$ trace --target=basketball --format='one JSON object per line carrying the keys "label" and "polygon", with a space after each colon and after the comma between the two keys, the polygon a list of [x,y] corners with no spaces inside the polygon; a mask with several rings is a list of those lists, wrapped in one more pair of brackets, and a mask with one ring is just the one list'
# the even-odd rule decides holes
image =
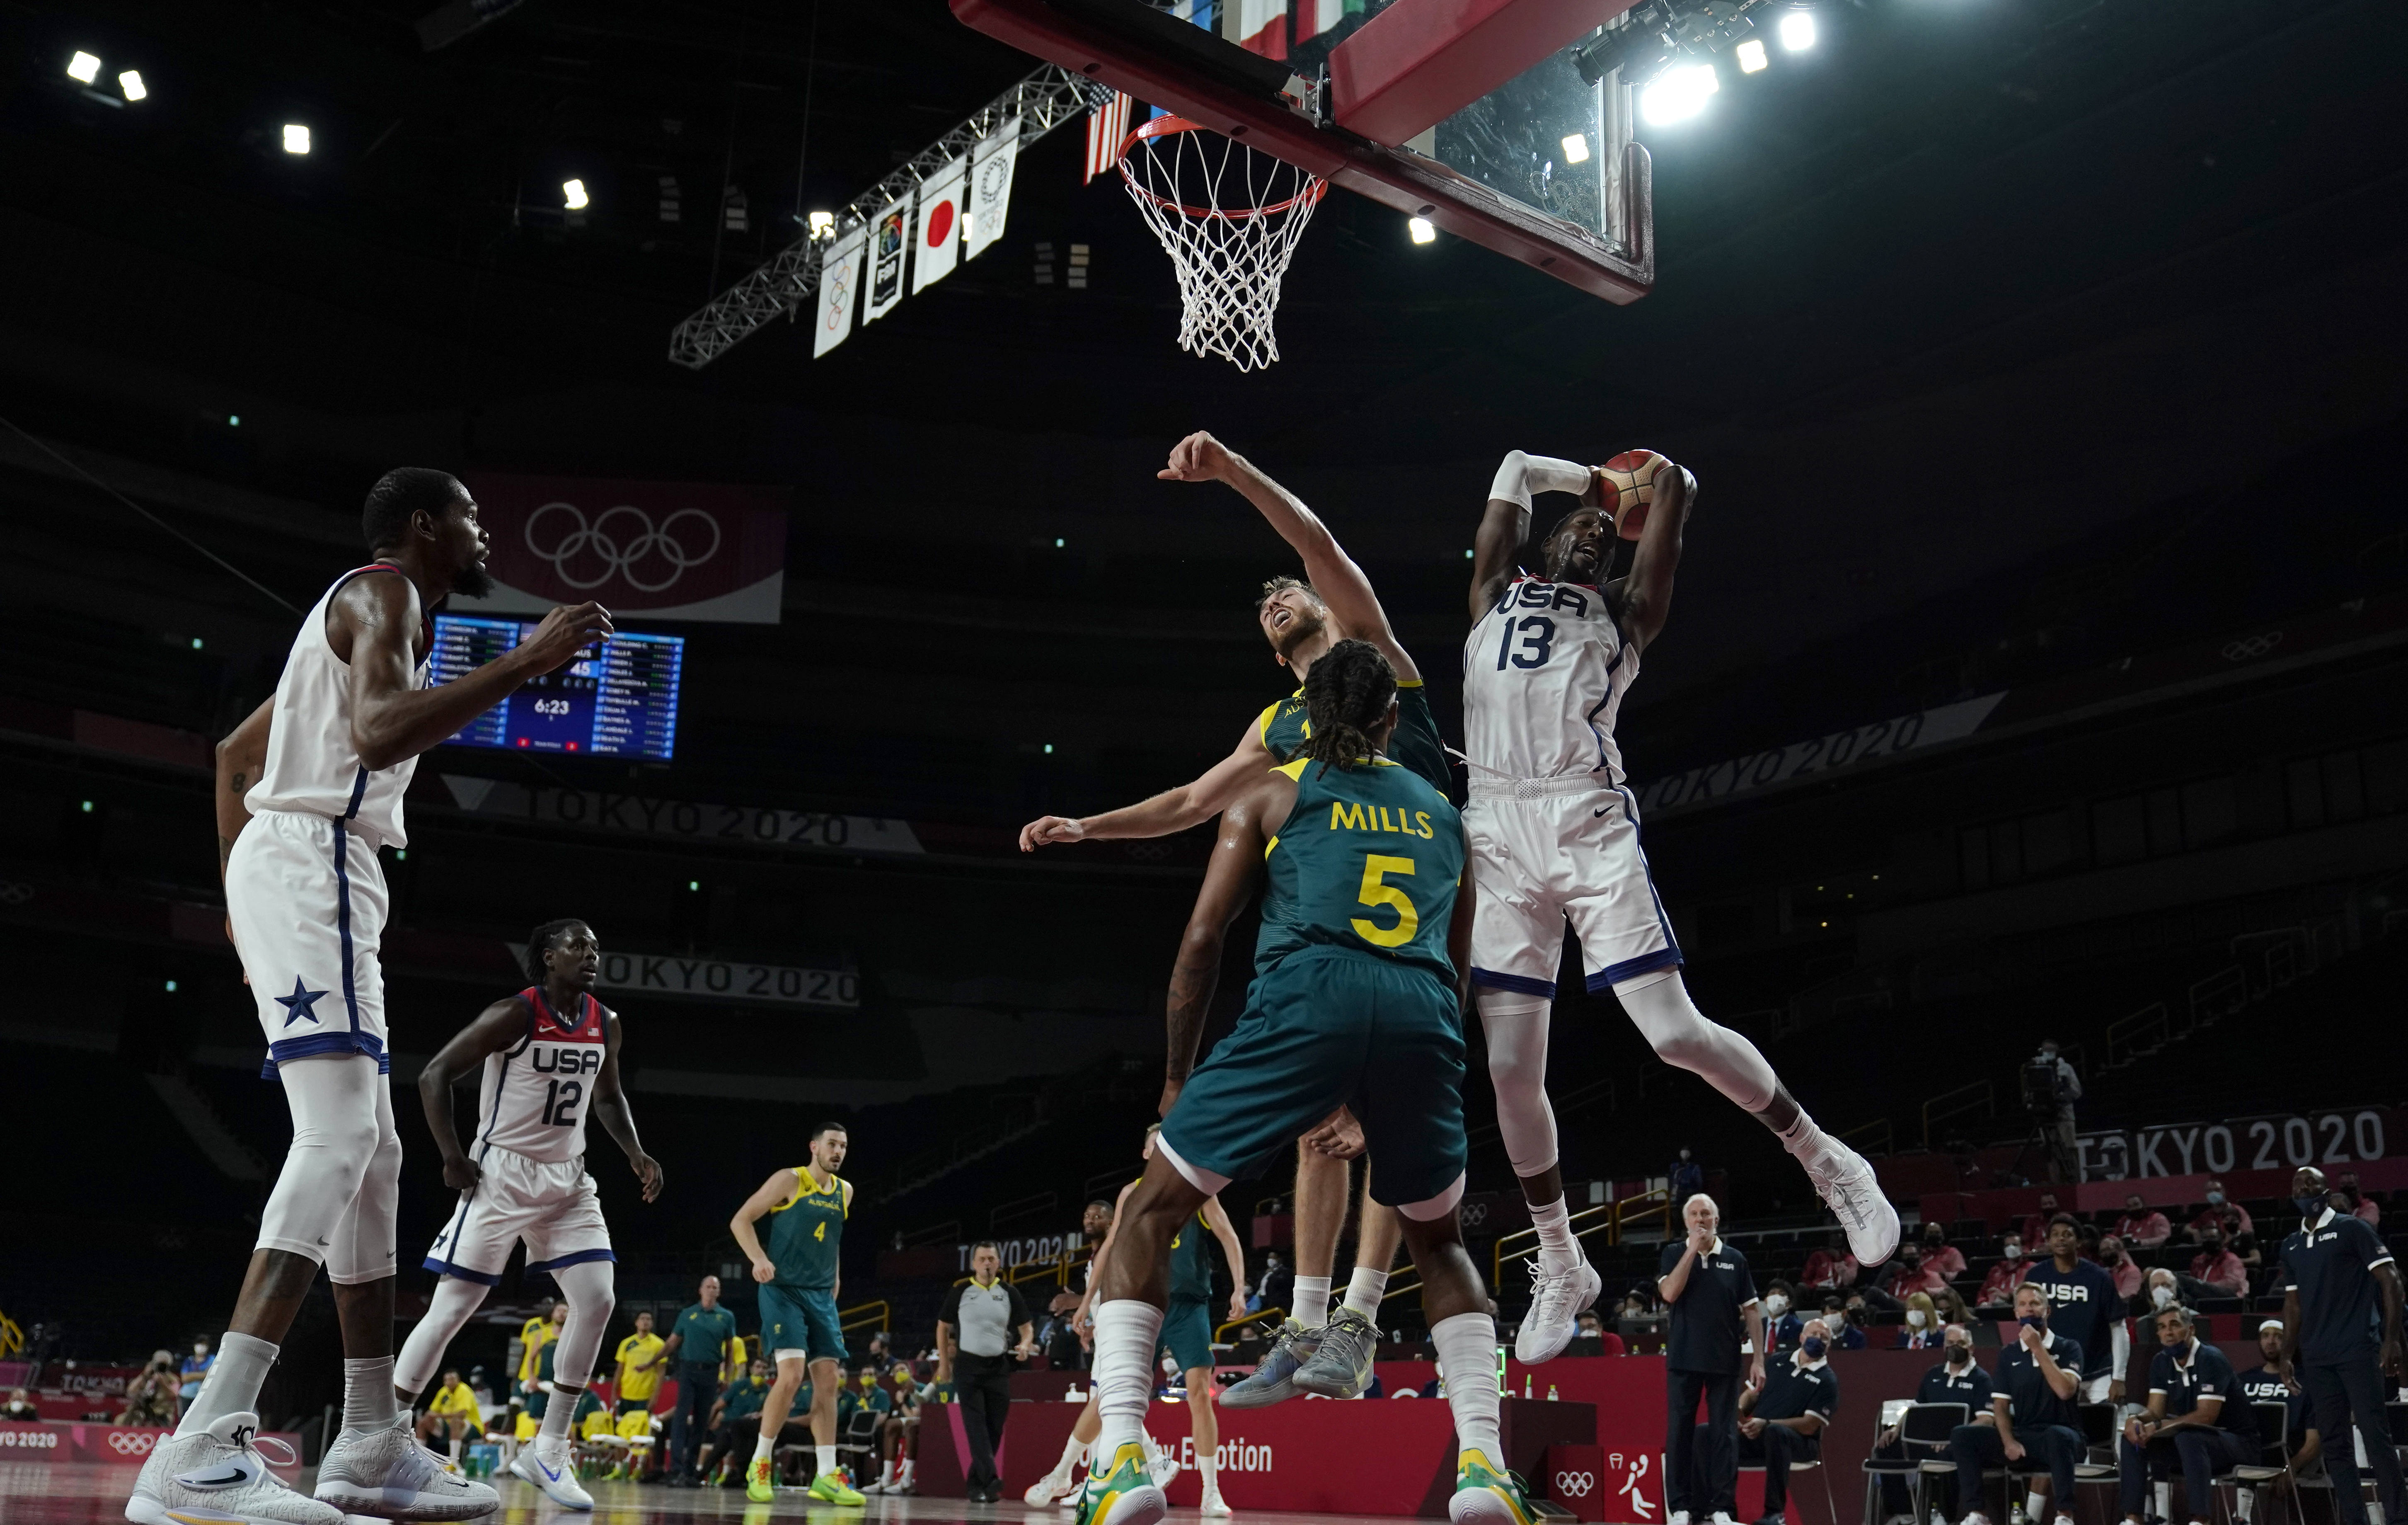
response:
{"label": "basketball", "polygon": [[1650,450],[1632,450],[1619,453],[1596,469],[1600,484],[1600,504],[1613,515],[1620,539],[1636,540],[1641,535],[1653,496],[1653,481],[1666,458]]}

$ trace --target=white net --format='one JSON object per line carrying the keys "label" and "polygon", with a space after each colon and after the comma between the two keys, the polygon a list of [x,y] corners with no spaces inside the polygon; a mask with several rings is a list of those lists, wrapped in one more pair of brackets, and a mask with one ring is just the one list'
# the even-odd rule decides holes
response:
{"label": "white net", "polygon": [[1177,118],[1158,117],[1134,133],[1120,160],[1120,170],[1140,209],[1174,264],[1182,303],[1180,346],[1196,354],[1220,356],[1245,370],[1262,368],[1280,359],[1273,324],[1283,281],[1298,239],[1326,189],[1326,181],[1274,157]]}

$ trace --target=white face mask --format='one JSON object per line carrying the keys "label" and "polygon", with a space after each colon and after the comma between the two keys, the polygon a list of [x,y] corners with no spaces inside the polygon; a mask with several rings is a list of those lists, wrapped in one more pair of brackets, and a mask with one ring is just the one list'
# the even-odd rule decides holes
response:
{"label": "white face mask", "polygon": [[1844,1314],[1838,1310],[1827,1310],[1821,1316],[1831,1334],[1835,1337],[1846,1327],[1846,1319]]}
{"label": "white face mask", "polygon": [[1906,1322],[1909,1327],[1917,1330],[1924,1329],[1926,1322],[1926,1315],[1919,1309],[1910,1309],[1905,1316]]}
{"label": "white face mask", "polygon": [[2004,1241],[2002,1247],[2004,1256],[2011,1259],[2019,1258],[2021,1254],[2021,1245],[2018,1240],[2011,1238]]}
{"label": "white face mask", "polygon": [[1784,1294],[1774,1293],[1767,1296],[1763,1301],[1769,1316],[1779,1317],[1786,1312],[1790,1305],[1789,1300]]}
{"label": "white face mask", "polygon": [[2172,1304],[2175,1299],[2175,1288],[2160,1284],[2151,1288],[2151,1296],[2154,1306],[2162,1309]]}

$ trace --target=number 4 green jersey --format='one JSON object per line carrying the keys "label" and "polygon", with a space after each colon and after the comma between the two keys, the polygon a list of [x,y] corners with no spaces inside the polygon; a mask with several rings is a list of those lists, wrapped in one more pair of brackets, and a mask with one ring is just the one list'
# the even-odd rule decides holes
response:
{"label": "number 4 green jersey", "polygon": [[840,1240],[849,1207],[849,1189],[843,1179],[833,1177],[825,1188],[818,1187],[808,1166],[795,1167],[799,1186],[793,1197],[770,1209],[765,1249],[776,1271],[776,1285],[805,1290],[832,1290],[837,1285]]}
{"label": "number 4 green jersey", "polygon": [[1427,969],[1452,985],[1456,976],[1447,951],[1448,930],[1466,858],[1459,813],[1441,794],[1415,771],[1383,757],[1343,768],[1303,757],[1278,768],[1298,784],[1294,807],[1265,852],[1270,885],[1266,897],[1290,907],[1289,931],[1299,945],[1325,944]]}

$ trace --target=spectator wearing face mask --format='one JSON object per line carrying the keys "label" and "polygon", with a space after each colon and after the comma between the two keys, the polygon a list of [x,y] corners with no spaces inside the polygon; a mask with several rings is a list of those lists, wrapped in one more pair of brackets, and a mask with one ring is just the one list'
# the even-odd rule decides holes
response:
{"label": "spectator wearing face mask", "polygon": [[2145,1320],[2153,1317],[2156,1312],[2177,1303],[2181,1298],[2180,1278],[2171,1268],[2157,1267],[2145,1273],[2142,1293],[2134,1297],[2129,1307],[2130,1316]]}
{"label": "spectator wearing face mask", "polygon": [[1797,1304],[1796,1291],[1787,1281],[1775,1278],[1766,1284],[1763,1301],[1770,1351],[1777,1352],[1795,1348],[1802,1335],[1804,1317]]}
{"label": "spectator wearing face mask", "polygon": [[1942,1343],[1941,1323],[1932,1295],[1918,1291],[1907,1297],[1903,1324],[1893,1348],[1916,1350],[1937,1348]]}
{"label": "spectator wearing face mask", "polygon": [[2228,1200],[2223,1184],[2219,1179],[2210,1178],[2205,1184],[2205,1208],[2191,1219],[2186,1230],[2186,1237],[2192,1242],[2203,1244],[2211,1230],[2227,1242],[2236,1234],[2254,1231],[2254,1223],[2246,1210]]}
{"label": "spectator wearing face mask", "polygon": [[2155,1318],[2160,1347],[2153,1360],[2146,1410],[2127,1419],[2119,1446],[2119,1482],[2127,1525],[2143,1525],[2150,1478],[2165,1478],[2178,1463],[2183,1474],[2194,1525],[2202,1525],[2213,1509],[2214,1477],[2234,1466],[2257,1461],[2260,1448],[2254,1409],[2240,1394],[2235,1372],[2215,1345],[2200,1339],[2190,1311],[2178,1306],[2160,1311]]}
{"label": "spectator wearing face mask", "polygon": [[2155,1249],[2172,1237],[2172,1230],[2165,1214],[2148,1205],[2139,1192],[2133,1192],[2127,1195],[2124,1212],[2114,1226],[2114,1233],[2131,1249]]}
{"label": "spectator wearing face mask", "polygon": [[[1806,1323],[1798,1350],[1770,1363],[1759,1387],[1753,1387],[1741,1395],[1737,1449],[1739,1464],[1763,1467],[1763,1512],[1756,1525],[1780,1525],[1785,1518],[1787,1475],[1793,1464],[1819,1460],[1819,1438],[1840,1404],[1840,1387],[1828,1360],[1828,1331],[1819,1320]],[[1732,1476],[1720,1514],[1735,1506],[1735,1480]]]}
{"label": "spectator wearing face mask", "polygon": [[1705,1190],[1705,1176],[1702,1168],[1695,1159],[1690,1149],[1683,1146],[1668,1171],[1670,1201],[1684,1201]]}
{"label": "spectator wearing face mask", "polygon": [[1800,1280],[1803,1288],[1816,1291],[1844,1288],[1856,1285],[1860,1272],[1859,1264],[1848,1248],[1843,1235],[1834,1233],[1825,1247],[1809,1254]]}
{"label": "spectator wearing face mask", "polygon": [[2142,1288],[2144,1273],[2127,1251],[2123,1241],[2117,1235],[2110,1234],[2102,1238],[2100,1247],[2100,1262],[2114,1280],[2118,1297],[2128,1302]]}
{"label": "spectator wearing face mask", "polygon": [[2210,1291],[2205,1294],[2238,1298],[2245,1295],[2247,1285],[2246,1270],[2241,1259],[2230,1251],[2219,1230],[2210,1229],[2201,1235],[2200,1252],[2192,1258],[2189,1273],[2192,1280]]}
{"label": "spectator wearing face mask", "polygon": [[2072,1525],[2073,1468],[2087,1452],[2077,1397],[2084,1355],[2077,1345],[2049,1328],[2050,1300],[2045,1288],[2028,1283],[2016,1288],[2014,1304],[2020,1327],[2016,1339],[2001,1350],[1993,1378],[1992,1424],[1960,1426],[1952,1435],[1950,1448],[1957,1472],[1957,1501],[1964,1525],[1990,1525],[1981,1509],[1983,1473],[2031,1456],[2046,1465],[2048,1476],[2034,1479],[2025,1517],[2033,1521],[2054,1518],[2055,1525]]}
{"label": "spectator wearing face mask", "polygon": [[32,1400],[26,1388],[21,1387],[10,1389],[6,1406],[0,1406],[0,1422],[12,1423],[39,1423],[41,1417],[38,1407]]}
{"label": "spectator wearing face mask", "polygon": [[[1993,1391],[1991,1377],[1975,1363],[1971,1331],[1964,1324],[1951,1324],[1942,1331],[1943,1360],[1924,1374],[1914,1400],[1919,1403],[1965,1403],[1970,1416],[1985,1421],[1988,1417]],[[1886,1519],[1893,1522],[1911,1518],[1911,1502],[1904,1477],[1886,1475],[1882,1480]],[[1873,1454],[1878,1460],[1906,1460],[1909,1454],[1898,1425],[1881,1431]],[[1924,1452],[1925,1457],[1938,1455],[1936,1446]]]}
{"label": "spectator wearing face mask", "polygon": [[1855,1321],[1849,1317],[1847,1306],[1838,1295],[1826,1295],[1821,1313],[1821,1320],[1826,1330],[1826,1337],[1832,1348],[1843,1350],[1864,1349],[1866,1342],[1861,1303],[1857,1304],[1859,1317]]}
{"label": "spectator wearing face mask", "polygon": [[1921,1245],[1910,1242],[1902,1244],[1885,1282],[1884,1288],[1891,1298],[1904,1304],[1914,1293],[1930,1294],[1945,1287],[1948,1278],[1923,1260]]}
{"label": "spectator wearing face mask", "polygon": [[1968,1265],[1962,1252],[1948,1243],[1945,1226],[1937,1220],[1924,1224],[1922,1238],[1922,1258],[1924,1264],[1937,1272],[1943,1278],[1951,1281],[1965,1274]]}
{"label": "spectator wearing face mask", "polygon": [[1994,1308],[2011,1306],[2013,1300],[2014,1288],[2021,1283],[2031,1263],[2022,1253],[2022,1242],[2018,1234],[2011,1233],[2003,1240],[2001,1258],[1987,1273],[1976,1300],[1976,1307]]}

